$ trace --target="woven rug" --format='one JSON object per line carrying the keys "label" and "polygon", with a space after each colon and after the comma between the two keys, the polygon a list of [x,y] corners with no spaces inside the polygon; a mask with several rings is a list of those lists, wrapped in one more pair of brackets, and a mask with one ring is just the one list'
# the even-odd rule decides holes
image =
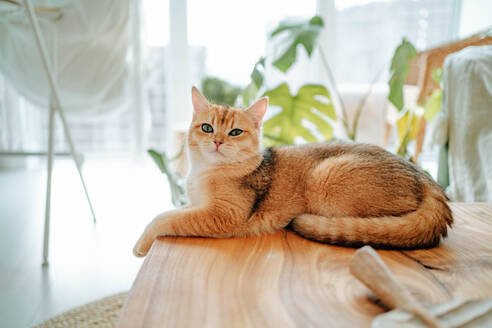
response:
{"label": "woven rug", "polygon": [[116,324],[121,310],[127,297],[128,293],[124,292],[119,294],[107,297],[70,310],[45,321],[33,328],[113,328]]}

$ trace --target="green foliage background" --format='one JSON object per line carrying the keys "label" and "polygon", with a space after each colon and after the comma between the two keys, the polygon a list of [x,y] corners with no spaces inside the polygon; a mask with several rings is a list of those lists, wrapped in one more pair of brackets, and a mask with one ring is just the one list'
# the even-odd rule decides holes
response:
{"label": "green foliage background", "polygon": [[[336,114],[329,91],[323,85],[315,84],[308,84],[301,86],[296,94],[292,94],[286,82],[265,91],[263,72],[267,61],[271,62],[274,67],[285,74],[295,63],[300,49],[304,49],[310,58],[315,48],[324,25],[322,18],[317,15],[306,21],[299,21],[285,20],[280,22],[277,28],[270,33],[269,39],[279,51],[274,58],[260,58],[254,67],[250,76],[251,81],[242,93],[242,103],[247,106],[257,99],[260,91],[264,91],[261,96],[268,96],[270,105],[279,107],[280,111],[263,123],[263,134],[265,138],[264,142],[266,145],[293,144],[296,138],[300,137],[308,142],[317,142],[331,139],[333,135],[332,120],[336,120]],[[311,125],[310,129],[305,125]]]}
{"label": "green foliage background", "polygon": [[205,77],[202,81],[201,89],[204,96],[209,100],[214,103],[222,105],[234,105],[236,100],[238,96],[241,92],[241,88],[233,85],[222,79],[214,77]]}

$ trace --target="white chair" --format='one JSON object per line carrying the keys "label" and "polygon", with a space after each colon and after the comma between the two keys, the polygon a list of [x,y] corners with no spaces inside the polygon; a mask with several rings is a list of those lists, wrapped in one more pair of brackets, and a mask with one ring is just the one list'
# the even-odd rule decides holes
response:
{"label": "white chair", "polygon": [[[49,108],[48,152],[3,152],[4,155],[47,155],[47,186],[43,251],[43,264],[48,264],[51,196],[51,179],[53,167],[54,122],[56,113],[59,115],[70,151],[68,155],[74,159],[95,224],[96,219],[81,169],[81,161],[76,151],[67,121],[65,113],[96,117],[123,108],[128,102],[128,82],[129,70],[127,66],[129,7],[129,0],[87,0],[83,1],[69,0],[53,0],[54,5],[60,4],[63,8],[43,8],[43,19],[54,14],[54,18],[38,20],[31,0],[23,0],[24,8],[12,10],[13,14],[0,17],[5,19],[0,21],[0,38],[4,43],[0,48],[0,69],[5,77],[21,95],[39,107]],[[15,1],[9,1],[10,5],[18,8],[23,5]],[[45,33],[46,40],[42,37],[42,29]],[[63,67],[64,71],[59,71],[57,67]]]}
{"label": "white chair", "polygon": [[34,9],[30,0],[24,0],[31,26],[32,26],[37,45],[46,73],[51,90],[49,118],[49,131],[47,165],[47,181],[45,213],[44,242],[43,240],[43,265],[48,264],[49,246],[50,219],[51,197],[51,189],[53,162],[54,118],[57,111],[62,123],[66,138],[70,148],[70,152],[77,168],[82,184],[93,218],[93,222],[96,223],[96,218],[83,176],[81,169],[81,164],[76,152],[60,99],[60,94],[56,79],[48,57],[45,44],[40,30],[39,25]]}

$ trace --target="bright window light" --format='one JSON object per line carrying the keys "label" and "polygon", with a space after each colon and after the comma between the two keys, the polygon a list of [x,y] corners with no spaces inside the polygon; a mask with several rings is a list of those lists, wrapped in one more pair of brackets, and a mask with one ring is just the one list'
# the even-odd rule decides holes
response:
{"label": "bright window light", "polygon": [[142,12],[144,27],[144,38],[147,46],[154,47],[158,47],[167,46],[169,39],[169,0],[146,0],[142,2]]}
{"label": "bright window light", "polygon": [[253,66],[260,56],[265,55],[266,40],[268,31],[275,27],[279,22],[287,17],[312,17],[316,12],[316,1],[279,0],[271,1],[256,0],[242,1],[210,0],[206,1],[196,0],[188,0],[188,32],[190,46],[202,46],[206,48],[206,74],[220,77],[230,82],[245,86],[249,81],[249,76]]}
{"label": "bright window light", "polygon": [[393,0],[335,0],[335,6],[337,10],[342,10],[355,6],[361,6],[376,2],[384,2],[395,1]]}

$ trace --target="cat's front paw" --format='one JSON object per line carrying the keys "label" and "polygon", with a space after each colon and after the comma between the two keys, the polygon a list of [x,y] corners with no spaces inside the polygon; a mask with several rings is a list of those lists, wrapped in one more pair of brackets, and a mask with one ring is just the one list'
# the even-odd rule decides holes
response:
{"label": "cat's front paw", "polygon": [[142,235],[135,245],[133,249],[133,254],[137,257],[145,257],[147,254],[152,244],[154,238],[150,237],[146,230]]}
{"label": "cat's front paw", "polygon": [[167,212],[158,216],[154,219],[148,224],[140,238],[135,245],[133,250],[133,254],[137,257],[142,257],[146,256],[151,247],[154,240],[159,236],[165,236],[172,235],[171,232],[170,227],[168,223],[171,217],[171,212]]}
{"label": "cat's front paw", "polygon": [[144,251],[141,247],[139,243],[137,242],[133,249],[133,252],[134,256],[139,257],[145,257],[148,251]]}

